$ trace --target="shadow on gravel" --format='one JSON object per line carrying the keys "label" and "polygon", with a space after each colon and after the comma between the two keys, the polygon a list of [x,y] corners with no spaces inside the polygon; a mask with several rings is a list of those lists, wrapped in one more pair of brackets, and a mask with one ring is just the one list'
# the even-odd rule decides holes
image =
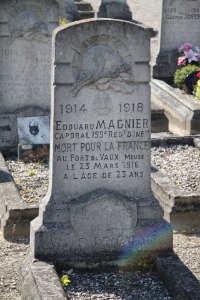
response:
{"label": "shadow on gravel", "polygon": [[10,174],[10,173],[0,170],[0,183],[11,182],[13,181],[13,179],[11,175]]}

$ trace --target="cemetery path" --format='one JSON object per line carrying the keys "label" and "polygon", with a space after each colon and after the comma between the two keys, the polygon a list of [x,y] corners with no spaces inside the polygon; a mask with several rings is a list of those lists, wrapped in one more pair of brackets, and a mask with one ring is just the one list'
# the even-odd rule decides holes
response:
{"label": "cemetery path", "polygon": [[19,289],[20,291],[20,267],[25,257],[28,246],[28,240],[24,239],[16,240],[12,242],[6,241],[2,238],[2,234],[0,231],[0,300],[21,300]]}

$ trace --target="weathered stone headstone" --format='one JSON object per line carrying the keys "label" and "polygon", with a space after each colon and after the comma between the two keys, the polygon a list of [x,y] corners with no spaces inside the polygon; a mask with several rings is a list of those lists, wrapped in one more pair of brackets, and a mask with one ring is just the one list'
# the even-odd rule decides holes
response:
{"label": "weathered stone headstone", "polygon": [[48,193],[41,205],[39,216],[31,223],[31,252],[33,257],[84,268],[107,264],[119,265],[124,263],[123,256],[129,255],[132,250],[133,258],[128,263],[138,264],[135,255],[139,254],[150,255],[151,259],[156,253],[171,249],[172,237],[169,224],[162,219],[162,211],[151,191],[150,174],[150,150],[151,146],[150,135],[151,130],[150,119],[150,70],[149,66],[150,52],[150,41],[148,32],[142,28],[132,23],[112,20],[98,19],[69,25],[54,31],[53,38],[53,61],[52,102],[50,172],[50,184]]}
{"label": "weathered stone headstone", "polygon": [[93,9],[92,5],[88,2],[84,0],[75,0],[75,3],[78,9],[79,15],[80,15],[80,19],[84,19],[93,18],[95,17],[95,11]]}
{"label": "weathered stone headstone", "polygon": [[98,12],[97,16],[101,18],[109,18],[127,20],[132,20],[132,14],[130,10],[126,0],[101,0],[101,4],[99,8],[99,12]]}
{"label": "weathered stone headstone", "polygon": [[0,92],[0,147],[7,146],[15,146],[18,144],[17,127],[17,117],[48,115],[50,110],[50,99],[51,45],[51,38],[52,32],[58,25],[59,16],[61,16],[61,2],[65,1],[47,0],[40,1],[34,0],[1,0],[0,3]]}
{"label": "weathered stone headstone", "polygon": [[156,64],[153,70],[153,78],[163,78],[164,80],[168,80],[173,77],[177,66],[178,48],[187,42],[193,43],[193,46],[200,46],[200,4],[199,0],[162,0],[162,13],[160,33],[160,44],[159,53],[157,57]]}
{"label": "weathered stone headstone", "polygon": [[78,9],[74,1],[75,0],[66,0],[65,3],[65,10],[66,18],[68,22],[72,22],[80,19],[80,15],[78,11]]}

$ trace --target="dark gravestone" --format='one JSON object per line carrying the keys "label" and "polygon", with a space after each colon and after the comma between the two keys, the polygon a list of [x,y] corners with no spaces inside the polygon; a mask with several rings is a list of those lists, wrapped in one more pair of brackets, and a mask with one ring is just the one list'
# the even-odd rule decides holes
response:
{"label": "dark gravestone", "polygon": [[200,71],[196,71],[191,73],[185,78],[184,83],[185,87],[185,91],[189,94],[193,94],[195,84],[196,84],[198,79],[197,74],[198,73],[200,72]]}
{"label": "dark gravestone", "polygon": [[80,15],[78,11],[78,9],[74,1],[75,0],[65,0],[65,15],[68,22],[71,22],[76,21],[80,19]]}
{"label": "dark gravestone", "polygon": [[126,0],[102,0],[99,9],[97,16],[101,18],[109,18],[127,20],[132,20],[132,14],[130,10]]}

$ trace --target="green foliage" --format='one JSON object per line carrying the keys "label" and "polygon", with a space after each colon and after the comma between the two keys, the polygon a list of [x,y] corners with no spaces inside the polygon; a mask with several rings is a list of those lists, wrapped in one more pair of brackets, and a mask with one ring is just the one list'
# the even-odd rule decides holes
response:
{"label": "green foliage", "polygon": [[200,78],[197,82],[197,83],[194,87],[194,94],[196,98],[196,99],[200,100]]}
{"label": "green foliage", "polygon": [[33,176],[37,174],[38,173],[34,170],[28,170],[27,173],[29,176]]}
{"label": "green foliage", "polygon": [[140,270],[145,271],[153,271],[155,268],[155,263],[150,263],[142,262],[138,262],[137,266]]}
{"label": "green foliage", "polygon": [[59,26],[65,25],[68,24],[68,20],[67,19],[63,17],[59,17]]}
{"label": "green foliage", "polygon": [[185,66],[180,69],[177,69],[174,76],[174,83],[181,89],[183,89],[184,81],[185,78],[191,73],[195,71],[196,71],[200,70],[200,67],[195,65],[189,64]]}
{"label": "green foliage", "polygon": [[200,101],[200,89],[199,87],[196,91],[196,96]]}

